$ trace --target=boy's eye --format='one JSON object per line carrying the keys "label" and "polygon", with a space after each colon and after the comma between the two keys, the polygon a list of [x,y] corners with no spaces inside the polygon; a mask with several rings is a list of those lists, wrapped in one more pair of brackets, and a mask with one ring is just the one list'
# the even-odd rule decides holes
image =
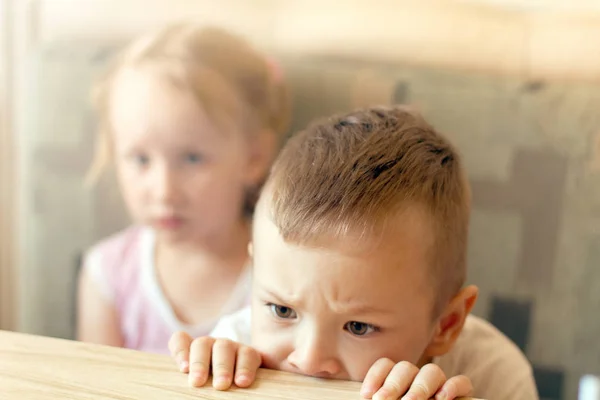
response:
{"label": "boy's eye", "polygon": [[273,314],[277,317],[283,319],[291,319],[296,318],[296,313],[292,308],[271,303],[269,306],[270,307]]}
{"label": "boy's eye", "polygon": [[189,163],[194,164],[200,163],[203,159],[202,155],[198,153],[189,153],[185,155],[185,161]]}
{"label": "boy's eye", "polygon": [[378,329],[372,325],[366,323],[355,321],[349,321],[344,327],[347,331],[356,336],[364,336],[371,333],[376,332]]}

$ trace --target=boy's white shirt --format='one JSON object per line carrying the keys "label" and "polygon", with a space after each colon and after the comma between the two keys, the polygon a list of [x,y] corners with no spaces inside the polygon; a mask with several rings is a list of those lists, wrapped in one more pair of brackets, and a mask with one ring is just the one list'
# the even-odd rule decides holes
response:
{"label": "boy's white shirt", "polygon": [[[461,334],[452,350],[444,356],[436,358],[432,361],[441,367],[447,377],[459,375],[465,375],[470,379],[475,389],[473,394],[476,398],[499,400],[537,400],[538,396],[531,366],[519,348],[488,322],[475,316],[468,316]],[[233,314],[222,318],[212,331],[210,336],[217,338],[224,338],[248,345],[251,343],[251,308],[247,307]]]}

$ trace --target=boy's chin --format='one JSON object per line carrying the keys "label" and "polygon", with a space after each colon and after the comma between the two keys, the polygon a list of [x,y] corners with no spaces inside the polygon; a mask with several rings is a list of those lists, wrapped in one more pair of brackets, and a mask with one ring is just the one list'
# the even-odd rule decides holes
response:
{"label": "boy's chin", "polygon": [[334,376],[326,374],[310,374],[304,373],[300,370],[284,362],[282,363],[273,363],[265,362],[265,359],[263,357],[263,363],[260,368],[262,368],[280,371],[293,374],[305,376],[313,378],[322,379],[341,380],[363,382],[365,376],[359,377],[351,377],[346,374],[339,374]]}

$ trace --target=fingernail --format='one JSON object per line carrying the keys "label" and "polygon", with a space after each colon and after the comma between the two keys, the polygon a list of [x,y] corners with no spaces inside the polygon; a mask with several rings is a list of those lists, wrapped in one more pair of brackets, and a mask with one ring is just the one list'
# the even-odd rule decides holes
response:
{"label": "fingernail", "polygon": [[372,396],[373,396],[373,390],[371,387],[367,386],[363,386],[361,389],[360,394],[362,397],[369,398]]}
{"label": "fingernail", "polygon": [[250,380],[250,379],[249,375],[243,373],[236,376],[236,381],[242,384],[245,384],[249,382]]}
{"label": "fingernail", "polygon": [[386,400],[390,397],[389,396],[388,392],[384,389],[381,389],[375,393],[372,398],[374,400]]}
{"label": "fingernail", "polygon": [[205,375],[206,374],[202,371],[200,371],[196,370],[198,371],[193,371],[191,374],[192,378],[196,380],[201,380]]}
{"label": "fingernail", "polygon": [[437,396],[437,400],[447,400],[447,393],[445,391],[441,391]]}
{"label": "fingernail", "polygon": [[201,384],[200,383],[204,384],[206,380],[205,374],[203,372],[199,371],[192,371],[189,376],[189,380],[193,387],[194,386]]}
{"label": "fingernail", "polygon": [[217,376],[219,377],[215,377],[214,380],[213,385],[217,388],[222,387],[226,387],[228,384],[228,380],[227,378],[222,376]]}
{"label": "fingernail", "polygon": [[189,362],[184,360],[183,360],[179,362],[180,370],[183,372],[185,372],[189,366]]}

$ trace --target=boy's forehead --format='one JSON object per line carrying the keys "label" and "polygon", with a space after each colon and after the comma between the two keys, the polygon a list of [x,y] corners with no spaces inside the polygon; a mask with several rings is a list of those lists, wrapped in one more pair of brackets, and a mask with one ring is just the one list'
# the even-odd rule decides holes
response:
{"label": "boy's forehead", "polygon": [[273,223],[269,214],[270,202],[263,194],[260,198],[256,205],[253,217],[252,237],[253,247],[259,246],[270,237],[279,237],[276,226]]}
{"label": "boy's forehead", "polygon": [[[427,251],[433,243],[435,234],[435,225],[430,215],[422,206],[415,204],[407,204],[390,213],[378,225],[362,224],[354,225],[354,221],[348,221],[349,228],[342,236],[334,230],[316,233],[314,237],[302,242],[308,247],[335,250],[343,249],[358,253],[367,253],[375,251],[379,251],[383,248],[394,248],[408,246],[420,248]],[[267,243],[275,240],[286,243],[274,222],[270,191],[265,187],[256,207],[254,217],[253,242],[259,245],[263,241]]]}
{"label": "boy's forehead", "polygon": [[418,271],[421,276],[428,268],[430,248],[432,244],[432,235],[428,224],[416,213],[404,216],[400,219],[392,218],[384,229],[376,231],[358,231],[342,236],[338,236],[330,234],[320,235],[306,243],[296,243],[284,240],[272,218],[269,200],[267,198],[260,200],[255,211],[253,233],[253,246],[255,254],[259,253],[260,261],[266,263],[261,266],[268,268],[269,261],[273,261],[277,268],[285,268],[285,265],[297,265],[297,257],[306,257],[305,262],[314,261],[316,256],[320,261],[327,259],[337,262],[343,263],[351,259],[355,262],[362,262],[367,269],[372,269],[374,262],[381,269],[386,267],[403,270],[409,269]]}

